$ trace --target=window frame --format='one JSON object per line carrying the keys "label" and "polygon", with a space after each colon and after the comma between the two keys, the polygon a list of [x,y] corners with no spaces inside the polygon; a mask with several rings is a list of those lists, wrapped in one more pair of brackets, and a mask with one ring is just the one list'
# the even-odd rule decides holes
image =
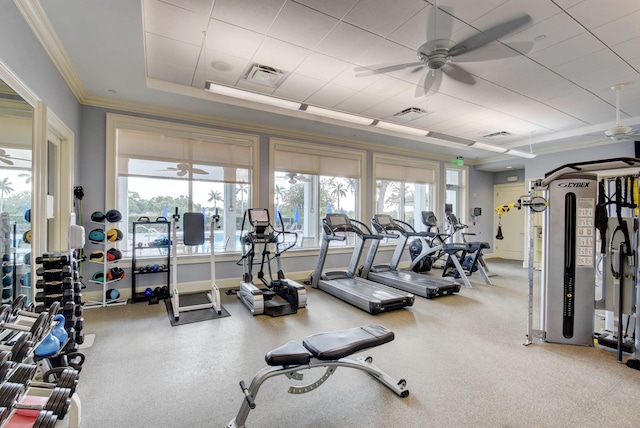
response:
{"label": "window frame", "polygon": [[[328,146],[317,143],[273,137],[269,137],[269,186],[268,193],[270,206],[274,206],[275,202],[275,193],[276,175],[275,159],[277,150],[313,155],[344,158],[351,159],[359,163],[359,188],[356,192],[355,209],[358,214],[357,220],[362,221],[362,217],[366,214],[363,209],[366,205],[365,202],[369,191],[366,178],[368,169],[367,158],[367,152],[355,149],[346,149],[334,146]],[[292,251],[299,252],[317,252],[321,244],[322,228],[319,222],[317,231],[318,235],[318,246],[291,249]],[[351,248],[352,244],[346,247]]]}
{"label": "window frame", "polygon": [[[258,179],[260,170],[259,135],[234,131],[221,130],[217,128],[180,123],[176,123],[164,120],[136,117],[111,113],[107,113],[106,124],[105,182],[105,209],[116,206],[118,194],[118,177],[117,164],[118,160],[117,139],[117,133],[119,129],[123,129],[184,137],[196,135],[200,138],[204,137],[213,139],[220,138],[235,140],[244,140],[244,143],[237,143],[250,147],[251,151],[250,179],[251,193],[250,204],[255,206],[258,201]],[[188,258],[209,257],[209,254],[178,254],[178,258]],[[232,255],[236,252],[227,252]]]}
{"label": "window frame", "polygon": [[[377,172],[379,168],[378,164],[387,164],[394,165],[400,168],[406,167],[413,168],[432,169],[434,173],[433,183],[431,183],[433,191],[433,197],[431,209],[436,211],[441,204],[442,193],[440,184],[441,176],[441,162],[424,159],[419,159],[373,153],[372,168],[373,170],[372,183],[375,187],[379,178]],[[377,197],[377,192],[372,193],[372,213],[376,215]],[[404,202],[402,208],[404,215]],[[401,183],[407,183],[405,180]],[[420,184],[429,184],[425,182]]]}

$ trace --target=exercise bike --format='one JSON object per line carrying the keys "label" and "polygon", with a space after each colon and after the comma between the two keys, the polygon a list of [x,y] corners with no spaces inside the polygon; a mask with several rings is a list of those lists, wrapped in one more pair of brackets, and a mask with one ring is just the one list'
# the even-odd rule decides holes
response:
{"label": "exercise bike", "polygon": [[[243,217],[241,242],[243,249],[242,258],[236,263],[243,266],[243,275],[239,290],[237,294],[243,304],[248,307],[253,315],[265,314],[271,316],[279,316],[297,313],[298,309],[306,307],[306,291],[304,286],[290,279],[286,279],[280,265],[280,257],[283,253],[296,245],[297,241],[297,234],[285,231],[280,217],[280,229],[275,229],[271,222],[268,209],[260,208],[251,208],[246,210]],[[262,283],[262,288],[254,285],[253,268],[256,263],[257,247],[261,248],[260,253],[259,271],[257,273],[258,280]],[[276,266],[275,277],[270,263],[275,260]],[[295,237],[292,243],[288,243],[286,238],[291,235]],[[267,267],[267,274],[263,271]]]}

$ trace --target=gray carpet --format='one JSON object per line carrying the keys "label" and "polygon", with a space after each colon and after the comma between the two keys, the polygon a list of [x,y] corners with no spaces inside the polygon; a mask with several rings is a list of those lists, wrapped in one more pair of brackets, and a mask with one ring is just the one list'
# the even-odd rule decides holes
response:
{"label": "gray carpet", "polygon": [[635,402],[640,392],[640,373],[616,362],[614,351],[598,347],[580,347],[538,343],[526,347],[527,275],[517,262],[489,261],[494,286],[485,285],[479,277],[472,277],[473,289],[462,289],[459,294],[429,300],[418,297],[412,308],[372,316],[318,290],[308,288],[308,307],[294,315],[279,317],[252,316],[234,295],[221,297],[230,317],[171,328],[163,305],[130,305],[85,311],[86,333],[96,334],[94,345],[85,351],[87,358],[77,392],[82,400],[84,427],[224,427],[234,418],[244,397],[237,383],[242,379],[248,384],[256,372],[265,366],[264,353],[292,339],[301,340],[312,333],[342,329],[375,322],[395,331],[396,340],[363,353],[372,356],[375,364],[396,378],[405,378],[411,395],[403,400],[362,372],[341,367],[316,391],[300,395],[287,394],[288,385],[312,382],[323,373],[307,373],[303,382],[280,377],[266,380],[246,423],[251,427],[632,427],[640,426],[640,406]]}

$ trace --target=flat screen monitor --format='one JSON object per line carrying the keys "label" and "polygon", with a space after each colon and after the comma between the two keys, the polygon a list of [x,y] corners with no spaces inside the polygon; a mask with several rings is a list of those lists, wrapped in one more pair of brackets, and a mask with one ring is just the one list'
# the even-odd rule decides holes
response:
{"label": "flat screen monitor", "polygon": [[393,224],[393,220],[391,216],[387,214],[375,214],[374,217],[375,222],[382,226],[387,226]]}
{"label": "flat screen monitor", "polygon": [[269,223],[270,219],[268,210],[263,208],[254,208],[248,210],[249,221],[253,225],[265,225]]}
{"label": "flat screen monitor", "polygon": [[349,218],[344,214],[335,213],[335,214],[331,213],[333,214],[327,214],[325,219],[326,221],[332,228],[348,226],[350,223]]}

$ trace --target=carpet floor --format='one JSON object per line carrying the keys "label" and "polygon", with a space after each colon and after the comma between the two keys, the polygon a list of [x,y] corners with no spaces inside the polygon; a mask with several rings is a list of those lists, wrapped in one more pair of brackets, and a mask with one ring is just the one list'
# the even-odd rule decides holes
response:
{"label": "carpet floor", "polygon": [[77,391],[82,402],[83,427],[225,427],[235,417],[244,397],[237,383],[243,379],[248,385],[256,372],[265,367],[265,353],[291,340],[301,340],[310,334],[380,323],[396,333],[393,341],[360,354],[373,357],[373,363],[397,379],[406,379],[410,395],[402,399],[362,371],[340,368],[317,390],[301,395],[287,394],[288,385],[312,383],[325,372],[306,371],[304,381],[290,380],[281,375],[264,382],[246,424],[252,427],[627,427],[640,427],[640,372],[617,363],[615,353],[611,349],[539,343],[524,347],[527,315],[527,271],[518,263],[489,259],[493,285],[485,285],[479,276],[472,276],[473,289],[464,288],[457,294],[429,300],[417,297],[413,307],[373,316],[321,291],[307,287],[308,307],[293,315],[280,317],[252,316],[236,297],[223,294],[222,303],[231,316],[171,328],[164,305],[133,304],[85,311],[86,334],[95,334],[93,345],[83,351],[87,356]]}

